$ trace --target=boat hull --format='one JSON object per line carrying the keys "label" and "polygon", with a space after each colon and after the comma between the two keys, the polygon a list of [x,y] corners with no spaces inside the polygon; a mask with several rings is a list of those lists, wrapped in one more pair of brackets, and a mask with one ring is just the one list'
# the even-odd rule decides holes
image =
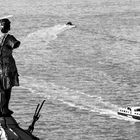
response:
{"label": "boat hull", "polygon": [[130,115],[132,114],[127,114],[119,112],[118,113],[118,114],[124,116],[135,119],[140,120],[140,116]]}

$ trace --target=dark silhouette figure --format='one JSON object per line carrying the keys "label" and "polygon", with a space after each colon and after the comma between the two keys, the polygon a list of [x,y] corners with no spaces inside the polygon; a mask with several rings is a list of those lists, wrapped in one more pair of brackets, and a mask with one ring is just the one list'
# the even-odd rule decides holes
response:
{"label": "dark silhouette figure", "polygon": [[0,36],[0,116],[9,116],[14,112],[10,110],[9,107],[8,107],[11,94],[12,88],[14,86],[19,86],[18,72],[17,69],[15,61],[12,55],[12,50],[20,46],[20,41],[19,41],[12,35],[7,33],[10,31],[10,23],[9,19],[5,18],[0,20],[0,31],[1,29]]}

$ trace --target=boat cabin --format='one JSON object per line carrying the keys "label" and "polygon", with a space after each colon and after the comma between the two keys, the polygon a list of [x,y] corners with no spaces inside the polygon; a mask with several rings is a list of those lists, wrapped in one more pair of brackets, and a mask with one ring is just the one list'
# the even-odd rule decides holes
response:
{"label": "boat cabin", "polygon": [[120,108],[118,112],[119,113],[121,113],[131,115],[140,116],[140,107],[129,107],[125,108]]}

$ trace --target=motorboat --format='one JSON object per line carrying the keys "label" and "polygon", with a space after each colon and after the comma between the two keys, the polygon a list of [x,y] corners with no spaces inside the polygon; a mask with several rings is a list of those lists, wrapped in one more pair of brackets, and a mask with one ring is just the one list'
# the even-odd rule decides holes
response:
{"label": "motorboat", "polygon": [[124,116],[135,119],[140,120],[140,107],[128,107],[124,108],[120,108],[118,111],[118,114]]}
{"label": "motorboat", "polygon": [[27,130],[23,129],[19,126],[17,122],[12,115],[8,116],[1,116],[0,119],[0,140],[38,140],[40,139],[32,134],[32,133],[34,129],[34,126],[37,120],[39,119],[40,115],[39,113],[45,101],[45,99],[40,106],[40,104],[38,104],[34,114],[33,116],[33,120],[31,124],[28,128]]}

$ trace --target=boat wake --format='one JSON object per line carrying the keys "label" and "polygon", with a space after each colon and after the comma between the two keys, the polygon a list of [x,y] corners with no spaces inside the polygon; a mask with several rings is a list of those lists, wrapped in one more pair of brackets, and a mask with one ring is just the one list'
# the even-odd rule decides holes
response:
{"label": "boat wake", "polygon": [[56,25],[52,27],[42,28],[27,35],[28,36],[24,39],[23,43],[24,42],[30,41],[32,43],[34,40],[35,42],[42,41],[48,43],[51,41],[56,39],[58,35],[59,34],[65,31],[75,27],[75,25],[59,24],[57,25]]}
{"label": "boat wake", "polygon": [[119,119],[117,120],[122,120],[132,122],[136,123],[134,122],[140,122],[140,120],[134,119],[129,117],[123,116],[116,114],[117,115],[113,118]]}
{"label": "boat wake", "polygon": [[35,79],[31,77],[23,77],[23,79],[21,79],[21,84],[23,87],[24,88],[28,89],[31,93],[36,94],[49,100],[66,105],[72,107],[82,110],[86,110],[89,112],[94,112],[98,113],[102,115],[108,116],[111,118],[115,118],[121,120],[129,121],[133,122],[137,122],[139,121],[132,118],[124,117],[117,114],[117,112],[119,108],[120,107],[109,102],[104,100],[102,97],[95,95],[89,95],[85,93],[67,88],[62,86],[55,85],[54,83],[47,83],[46,81],[38,79]]}

